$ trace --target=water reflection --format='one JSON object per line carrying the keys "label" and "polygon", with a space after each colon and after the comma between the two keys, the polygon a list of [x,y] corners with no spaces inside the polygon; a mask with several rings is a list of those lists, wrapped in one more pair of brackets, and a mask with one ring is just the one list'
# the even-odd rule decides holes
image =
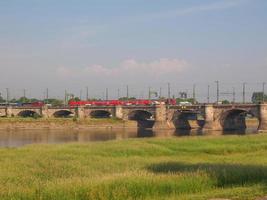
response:
{"label": "water reflection", "polygon": [[121,140],[129,138],[135,138],[158,137],[175,137],[209,135],[223,135],[236,134],[240,135],[249,134],[253,134],[257,133],[257,129],[247,129],[243,131],[223,131],[207,131],[203,132],[203,131],[199,129],[189,130],[162,130],[154,131],[147,129],[141,129],[137,130],[133,129],[128,129],[94,130],[55,130],[43,129],[41,130],[0,130],[0,147],[17,147],[29,144],[42,143],[48,144],[52,144],[74,142],[82,142],[96,141]]}

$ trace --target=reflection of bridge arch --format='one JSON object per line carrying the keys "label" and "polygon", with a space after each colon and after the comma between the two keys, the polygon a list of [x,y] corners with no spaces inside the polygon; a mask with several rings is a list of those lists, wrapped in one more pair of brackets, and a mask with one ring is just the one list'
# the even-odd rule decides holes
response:
{"label": "reflection of bridge arch", "polygon": [[250,115],[253,117],[256,115],[248,110],[240,109],[232,109],[226,111],[221,115],[220,120],[221,125],[224,130],[243,130],[247,128],[246,122],[246,118],[249,114]]}
{"label": "reflection of bridge arch", "polygon": [[96,111],[92,111],[90,114],[91,117],[94,118],[108,118],[112,117],[112,115],[109,111],[103,110],[94,110]]}
{"label": "reflection of bridge arch", "polygon": [[30,110],[22,110],[24,111],[20,111],[17,115],[17,116],[22,117],[41,117],[37,112]]}
{"label": "reflection of bridge arch", "polygon": [[143,110],[133,110],[135,111],[131,111],[128,115],[128,119],[131,120],[140,121],[151,120],[153,118],[153,114],[147,111]]}
{"label": "reflection of bridge arch", "polygon": [[[172,117],[172,121],[176,129],[184,129],[188,130],[189,129],[202,127],[204,125],[203,121],[205,120],[201,120],[201,121],[198,119],[200,115],[200,113],[194,110],[179,110],[175,111]],[[195,121],[196,123],[194,124],[190,123],[190,121]]]}
{"label": "reflection of bridge arch", "polygon": [[60,111],[56,111],[53,115],[54,117],[59,118],[66,118],[73,117],[74,113],[68,110],[58,110]]}

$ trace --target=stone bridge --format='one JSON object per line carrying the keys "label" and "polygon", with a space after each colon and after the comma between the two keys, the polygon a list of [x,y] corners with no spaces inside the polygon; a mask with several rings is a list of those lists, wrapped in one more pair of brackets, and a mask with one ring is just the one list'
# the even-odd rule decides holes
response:
{"label": "stone bridge", "polygon": [[104,118],[115,117],[124,120],[134,120],[138,121],[138,127],[146,127],[158,129],[190,129],[191,127],[189,121],[196,121],[198,126],[204,129],[212,130],[242,129],[246,128],[245,120],[247,116],[258,118],[259,122],[259,130],[267,130],[267,104],[231,104],[227,105],[211,104],[204,104],[189,106],[178,106],[166,105],[139,106],[132,105],[130,106],[96,106],[74,107],[0,107],[0,117],[39,117],[48,118],[71,117],[76,117],[80,119],[91,118]]}

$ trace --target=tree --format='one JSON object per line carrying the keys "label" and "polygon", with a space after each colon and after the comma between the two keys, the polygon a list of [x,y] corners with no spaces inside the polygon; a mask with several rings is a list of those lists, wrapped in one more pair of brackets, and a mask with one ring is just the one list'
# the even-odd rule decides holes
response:
{"label": "tree", "polygon": [[9,99],[9,103],[18,103],[18,100],[14,98],[10,100]]}
{"label": "tree", "polygon": [[74,97],[70,99],[69,98],[68,102],[75,101],[76,102],[81,101],[79,97]]}
{"label": "tree", "polygon": [[132,100],[136,100],[136,98],[134,97],[127,97],[129,98],[125,97],[122,97],[118,99],[122,101]]}
{"label": "tree", "polygon": [[222,100],[222,102],[221,100],[222,104],[230,104],[230,101],[226,100]]}
{"label": "tree", "polygon": [[78,97],[74,97],[73,100],[77,102],[77,101],[81,101],[82,100]]}
{"label": "tree", "polygon": [[1,92],[0,94],[0,103],[2,103],[6,101],[2,96]]}
{"label": "tree", "polygon": [[17,101],[17,102],[24,103],[30,103],[30,99],[29,99],[26,97],[20,97]]}
{"label": "tree", "polygon": [[21,98],[17,99],[14,98],[9,101],[12,103],[31,103],[41,101],[39,99],[33,98],[30,99],[26,97],[19,97]]}
{"label": "tree", "polygon": [[[258,103],[262,102],[263,98],[263,92],[254,92],[252,96],[252,102],[254,103]],[[264,102],[267,101],[267,95],[264,95]]]}
{"label": "tree", "polygon": [[94,98],[90,98],[86,101],[101,101],[101,99]]}
{"label": "tree", "polygon": [[46,99],[43,101],[47,104],[51,104],[53,106],[62,106],[64,104],[63,100],[61,100],[52,98],[50,99]]}

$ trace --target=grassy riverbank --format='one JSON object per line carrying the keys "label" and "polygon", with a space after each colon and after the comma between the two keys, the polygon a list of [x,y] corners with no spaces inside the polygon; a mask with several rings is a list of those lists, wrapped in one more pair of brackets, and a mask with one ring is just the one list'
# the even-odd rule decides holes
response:
{"label": "grassy riverbank", "polygon": [[84,124],[88,124],[111,123],[123,123],[123,121],[119,119],[115,118],[106,118],[108,119],[103,118],[99,119],[91,118],[80,120],[73,118],[37,118],[25,117],[11,117],[9,118],[4,117],[0,118],[0,123],[13,122],[29,122],[27,123],[36,122],[46,122],[65,123],[77,123]]}
{"label": "grassy riverbank", "polygon": [[73,118],[51,118],[47,119],[43,118],[36,118],[38,119],[30,118],[14,117],[12,118],[0,118],[0,129],[10,129],[23,128],[21,129],[48,128],[54,129],[79,128],[83,129],[90,128],[107,128],[111,127],[114,128],[133,127],[137,127],[136,122],[132,121],[125,121],[118,119],[114,118],[104,119],[92,119],[87,118],[87,119],[80,120]]}
{"label": "grassy riverbank", "polygon": [[207,137],[164,138],[138,139],[81,144],[41,145],[33,145],[15,149],[0,149],[0,199],[78,199],[122,199],[199,199],[207,199],[217,197],[225,197],[233,199],[248,200],[267,194],[267,135],[239,136]]}

